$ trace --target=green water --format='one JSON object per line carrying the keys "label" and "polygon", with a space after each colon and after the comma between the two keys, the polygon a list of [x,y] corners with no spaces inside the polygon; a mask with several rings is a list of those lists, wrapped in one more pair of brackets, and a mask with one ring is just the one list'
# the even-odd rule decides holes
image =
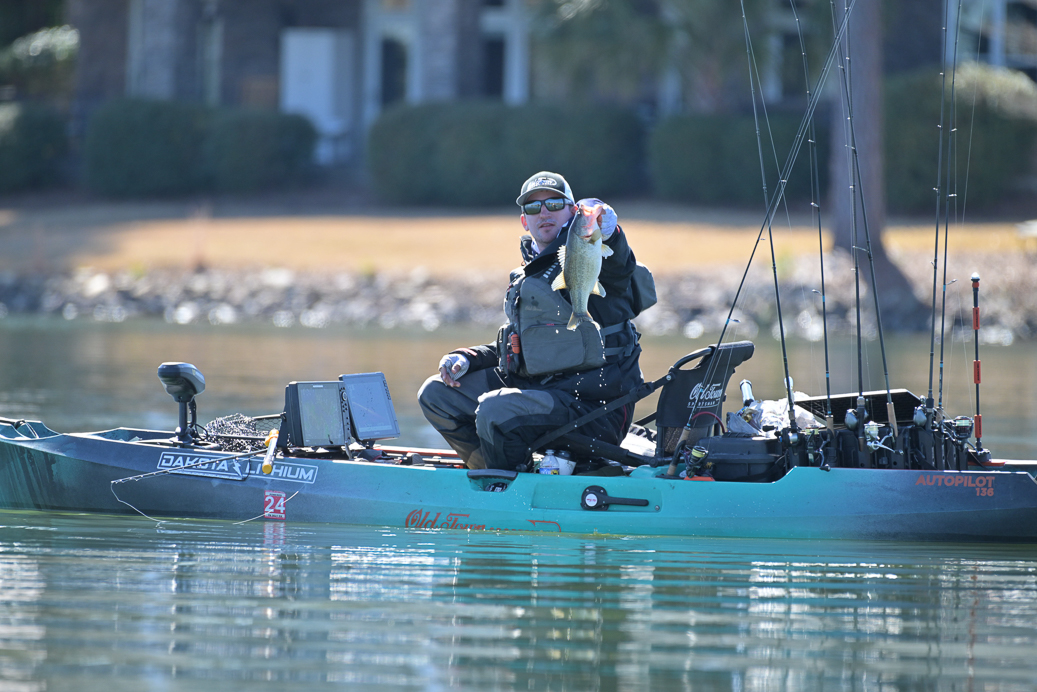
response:
{"label": "green water", "polygon": [[[1037,547],[483,534],[276,523],[154,522],[141,518],[0,512],[0,690],[222,690],[293,689],[633,690],[646,689],[769,691],[1033,690],[1037,684]],[[139,425],[168,429],[176,423],[176,408],[154,375],[159,362],[191,361],[207,375],[207,389],[198,399],[201,421],[236,411],[251,414],[279,412],[288,380],[334,379],[343,372],[385,371],[408,443],[441,446],[418,412],[413,394],[446,349],[486,339],[484,334],[422,334],[235,327],[174,327],[155,322],[110,324],[0,321],[0,415],[41,419],[60,431]],[[985,440],[999,456],[1037,458],[1037,345],[1017,344],[983,351]],[[903,337],[890,342],[893,384],[926,393],[929,341]],[[781,382],[781,350],[768,337],[733,379],[750,378],[759,396],[776,396]],[[948,348],[946,400],[953,413],[972,412],[971,344]],[[825,391],[821,345],[797,342],[788,354],[797,390]],[[645,374],[658,378],[676,358],[708,342],[645,338]],[[835,392],[855,388],[856,360],[841,345],[831,359]],[[882,366],[873,344],[866,361],[868,388],[881,386]]]}
{"label": "green water", "polygon": [[170,522],[158,525],[143,519],[0,512],[0,688],[16,690],[252,690],[256,689],[515,690],[1032,690],[1037,683],[1037,552],[1031,547],[641,538],[635,539],[401,531],[341,526]]}
{"label": "green water", "polygon": [[[193,362],[206,376],[207,388],[197,400],[201,422],[236,412],[255,415],[281,412],[285,385],[291,381],[336,379],[341,373],[384,371],[401,424],[404,443],[440,447],[443,442],[422,418],[414,396],[423,380],[435,371],[440,356],[451,349],[493,339],[492,330],[429,333],[377,330],[278,328],[270,326],[171,326],[157,320],[108,324],[56,319],[12,320],[0,320],[0,352],[6,360],[0,371],[0,416],[41,420],[60,432],[128,426],[170,429],[176,426],[177,408],[156,377],[157,366],[164,361]],[[985,444],[999,457],[1037,459],[1037,341],[982,347],[983,377],[981,400]],[[894,337],[886,344],[892,388],[905,387],[921,397],[927,394],[930,344],[927,335]],[[948,342],[945,352],[943,401],[950,416],[974,414],[976,389],[972,383],[973,344]],[[748,377],[758,398],[782,397],[782,355],[779,343],[762,334],[756,340],[756,355],[737,369],[729,388],[729,401],[738,399],[737,381]],[[789,343],[789,370],[797,389],[812,395],[825,394],[825,355],[821,342],[794,341]],[[659,378],[679,357],[710,344],[708,338],[644,338],[641,365],[647,379]],[[832,393],[857,391],[858,366],[852,341],[833,341],[829,357]],[[886,387],[878,342],[870,342],[862,359],[866,390]],[[939,398],[939,362],[934,367],[934,397]],[[639,415],[650,411],[651,399],[641,405]]]}

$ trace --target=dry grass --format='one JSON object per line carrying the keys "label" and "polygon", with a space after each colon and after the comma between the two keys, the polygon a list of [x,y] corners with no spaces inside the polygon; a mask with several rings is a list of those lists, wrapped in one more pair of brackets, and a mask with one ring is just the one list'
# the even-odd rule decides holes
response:
{"label": "dry grass", "polygon": [[[522,233],[515,213],[452,214],[436,211],[333,210],[329,212],[299,208],[283,210],[217,209],[184,203],[5,206],[0,201],[0,269],[18,271],[57,271],[89,266],[103,271],[187,267],[203,265],[233,268],[276,266],[315,271],[391,272],[423,267],[433,276],[456,273],[460,267],[479,274],[502,274],[517,264],[517,238]],[[750,213],[707,210],[655,204],[616,204],[622,224],[640,260],[659,273],[674,273],[690,268],[745,263],[756,241],[761,217]],[[1015,253],[1025,248],[1013,222],[970,224],[952,231],[951,250],[977,249]],[[775,249],[779,259],[816,251],[817,232],[806,218],[794,218],[783,226],[775,225]],[[934,228],[920,224],[893,224],[885,233],[887,246],[895,253],[932,252]],[[758,253],[770,253],[765,236]]]}

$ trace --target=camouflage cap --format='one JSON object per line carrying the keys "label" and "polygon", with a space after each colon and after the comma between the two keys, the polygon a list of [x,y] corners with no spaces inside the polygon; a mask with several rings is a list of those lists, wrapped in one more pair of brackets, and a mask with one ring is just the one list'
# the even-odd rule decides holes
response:
{"label": "camouflage cap", "polygon": [[532,176],[525,181],[521,188],[520,194],[516,200],[516,204],[520,206],[524,205],[531,194],[543,190],[557,192],[575,204],[573,194],[569,185],[562,175],[548,171],[541,171]]}

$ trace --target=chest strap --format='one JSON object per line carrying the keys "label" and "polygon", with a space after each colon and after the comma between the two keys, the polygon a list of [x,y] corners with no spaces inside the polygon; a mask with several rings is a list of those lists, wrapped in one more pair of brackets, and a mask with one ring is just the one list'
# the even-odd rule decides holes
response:
{"label": "chest strap", "polygon": [[629,336],[628,343],[622,346],[606,347],[603,354],[607,358],[614,356],[626,356],[631,354],[634,350],[638,342],[637,333],[628,319],[620,323],[603,327],[599,331],[604,341],[607,336],[615,334],[620,334],[627,330]]}

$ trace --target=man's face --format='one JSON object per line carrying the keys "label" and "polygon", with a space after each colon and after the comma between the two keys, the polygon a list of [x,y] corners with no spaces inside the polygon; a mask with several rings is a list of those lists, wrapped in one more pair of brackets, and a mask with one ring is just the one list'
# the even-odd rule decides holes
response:
{"label": "man's face", "polygon": [[[568,204],[559,211],[551,212],[542,204],[539,214],[533,215],[522,214],[520,218],[523,227],[534,239],[541,250],[554,240],[560,231],[569,221],[573,216],[573,204]],[[542,190],[534,193],[528,198],[526,202],[540,201],[564,197],[560,193],[549,190]]]}

